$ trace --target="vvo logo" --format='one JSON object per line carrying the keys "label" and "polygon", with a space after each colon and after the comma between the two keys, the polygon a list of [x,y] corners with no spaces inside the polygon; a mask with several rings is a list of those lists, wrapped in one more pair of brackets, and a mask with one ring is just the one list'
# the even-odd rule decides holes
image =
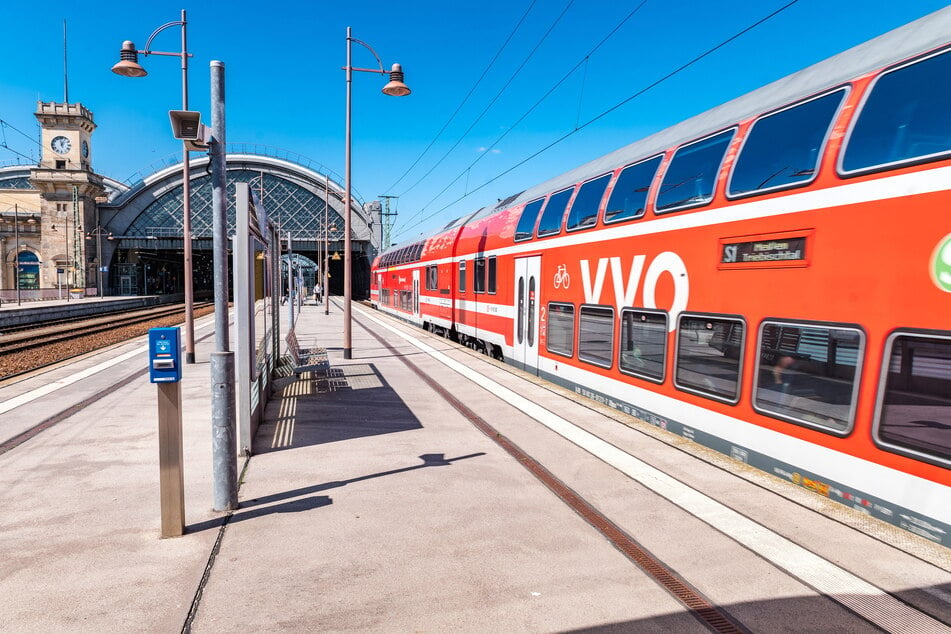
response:
{"label": "vvo logo", "polygon": [[[689,296],[689,280],[685,264],[675,252],[662,252],[653,259],[645,274],[644,269],[646,255],[635,255],[625,277],[620,257],[601,258],[597,260],[597,268],[592,281],[590,260],[581,260],[580,264],[585,303],[594,304],[602,304],[601,299],[608,271],[610,271],[614,293],[614,306],[619,308],[634,305],[650,308],[657,308],[656,297],[656,289],[658,281],[663,273],[669,273],[674,283],[674,297],[669,312],[670,316],[668,331],[676,330],[677,316],[686,308]],[[640,302],[635,304],[635,300],[643,277],[643,285]]]}

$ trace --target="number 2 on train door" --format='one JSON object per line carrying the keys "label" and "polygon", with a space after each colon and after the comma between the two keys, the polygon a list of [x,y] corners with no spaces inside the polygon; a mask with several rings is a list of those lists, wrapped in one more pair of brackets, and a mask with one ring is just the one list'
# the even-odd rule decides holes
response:
{"label": "number 2 on train door", "polygon": [[515,363],[524,369],[537,373],[538,357],[540,290],[540,265],[541,255],[515,259],[515,306],[514,333],[513,342]]}

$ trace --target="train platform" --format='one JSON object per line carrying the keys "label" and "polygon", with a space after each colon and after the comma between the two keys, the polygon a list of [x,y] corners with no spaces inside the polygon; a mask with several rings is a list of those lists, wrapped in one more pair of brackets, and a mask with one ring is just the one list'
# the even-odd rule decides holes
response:
{"label": "train platform", "polygon": [[335,297],[328,316],[322,306],[304,305],[295,324],[299,343],[316,354],[300,372],[278,378],[249,458],[240,460],[239,508],[230,514],[213,512],[210,355],[214,340],[210,317],[196,321],[196,364],[185,367],[182,383],[186,534],[161,540],[156,387],[147,381],[145,341],[138,340],[0,385],[0,631],[101,631],[640,632],[951,632],[951,551],[762,473],[461,347],[355,304],[352,359],[343,359],[341,302]]}

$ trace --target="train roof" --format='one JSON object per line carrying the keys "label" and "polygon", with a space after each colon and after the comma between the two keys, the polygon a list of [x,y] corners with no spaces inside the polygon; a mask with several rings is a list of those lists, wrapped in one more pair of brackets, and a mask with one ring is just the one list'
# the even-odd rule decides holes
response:
{"label": "train roof", "polygon": [[845,83],[857,77],[951,42],[951,7],[947,7],[912,22],[686,120],[504,199],[458,218],[435,230],[390,247],[387,251],[418,243],[449,230],[573,185],[641,159],[645,159],[682,144],[729,127],[745,119],[780,107],[808,96]]}
{"label": "train roof", "polygon": [[472,215],[469,220],[526,202],[609,171],[620,166],[655,155],[670,148],[728,127],[747,118],[775,109],[805,97],[846,82],[867,73],[948,43],[951,38],[951,6],[935,12],[797,72],[594,160],[530,188],[493,206],[489,206]]}

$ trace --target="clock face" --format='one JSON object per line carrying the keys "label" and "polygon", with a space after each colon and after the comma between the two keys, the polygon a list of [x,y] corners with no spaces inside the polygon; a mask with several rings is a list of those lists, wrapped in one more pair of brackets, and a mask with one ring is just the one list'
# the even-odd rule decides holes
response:
{"label": "clock face", "polygon": [[61,154],[65,154],[69,152],[71,148],[71,142],[67,137],[61,136],[55,136],[51,142],[51,147],[54,152]]}
{"label": "clock face", "polygon": [[84,158],[88,158],[89,154],[89,147],[87,141],[83,140],[81,144],[81,151],[82,155]]}

